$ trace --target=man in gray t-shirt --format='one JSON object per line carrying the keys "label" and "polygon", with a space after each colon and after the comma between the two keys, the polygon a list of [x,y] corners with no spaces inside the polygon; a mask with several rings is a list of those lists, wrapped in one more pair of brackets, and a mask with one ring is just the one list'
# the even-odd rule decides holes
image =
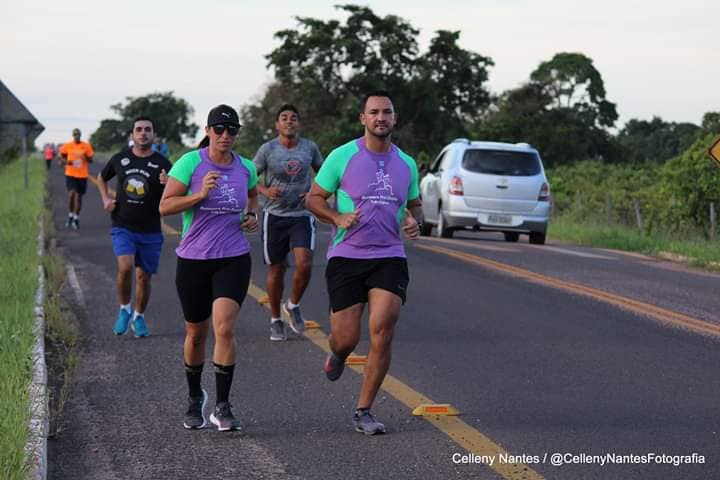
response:
{"label": "man in gray t-shirt", "polygon": [[259,176],[264,173],[264,180],[257,184],[258,192],[266,198],[262,232],[264,258],[269,267],[266,283],[271,311],[271,341],[282,341],[287,339],[284,322],[280,312],[284,285],[284,275],[287,267],[286,260],[289,251],[293,251],[296,269],[294,273],[290,298],[281,306],[289,316],[291,329],[299,335],[304,329],[304,320],[299,307],[300,300],[309,283],[312,269],[312,257],[315,244],[315,219],[304,205],[304,199],[311,186],[310,169],[319,170],[324,159],[315,143],[299,136],[300,122],[299,113],[293,105],[285,104],[279,110],[275,119],[278,137],[263,144],[257,152],[253,160]]}

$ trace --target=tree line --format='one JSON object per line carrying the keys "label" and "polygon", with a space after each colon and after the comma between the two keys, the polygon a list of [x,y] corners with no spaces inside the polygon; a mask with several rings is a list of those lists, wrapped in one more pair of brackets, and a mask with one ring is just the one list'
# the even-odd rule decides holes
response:
{"label": "tree line", "polygon": [[[301,110],[304,134],[318,143],[324,153],[362,133],[357,120],[361,95],[367,91],[381,88],[393,93],[399,119],[393,139],[421,163],[427,163],[452,139],[461,137],[508,142],[528,142],[539,149],[547,166],[556,167],[587,160],[618,164],[652,162],[661,164],[685,151],[699,138],[710,133],[720,133],[720,112],[706,112],[701,124],[667,122],[658,117],[648,120],[632,119],[614,134],[618,117],[616,105],[607,96],[602,76],[589,57],[581,53],[561,52],[540,63],[520,86],[497,94],[490,91],[487,83],[494,61],[488,56],[459,47],[459,31],[437,30],[425,52],[421,52],[417,40],[419,30],[397,15],[378,16],[367,6],[343,5],[337,7],[345,20],[296,17],[297,27],[278,31],[274,36],[281,44],[265,56],[276,79],[262,93],[259,100],[240,106],[243,127],[237,149],[251,156],[259,145],[274,135],[275,111],[284,103],[294,103]],[[121,118],[104,120],[90,139],[101,149],[115,148],[125,142],[132,118],[140,114],[149,114],[155,119],[158,132],[173,144],[194,137],[198,127],[189,121],[193,111],[188,103],[168,91],[130,98],[110,107]]]}

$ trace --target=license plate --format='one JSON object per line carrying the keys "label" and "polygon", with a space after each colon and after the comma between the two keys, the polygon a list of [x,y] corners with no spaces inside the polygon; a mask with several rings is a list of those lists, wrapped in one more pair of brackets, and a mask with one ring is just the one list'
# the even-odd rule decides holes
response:
{"label": "license plate", "polygon": [[488,224],[499,225],[512,225],[512,216],[507,215],[503,215],[490,214],[488,217]]}

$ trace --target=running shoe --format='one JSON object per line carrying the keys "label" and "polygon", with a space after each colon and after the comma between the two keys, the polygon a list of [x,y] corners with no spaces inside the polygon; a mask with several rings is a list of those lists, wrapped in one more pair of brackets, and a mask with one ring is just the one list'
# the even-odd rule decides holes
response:
{"label": "running shoe", "polygon": [[231,410],[231,406],[229,402],[220,402],[215,407],[214,411],[210,417],[210,421],[218,427],[218,431],[224,431],[241,430],[241,423],[234,416]]}
{"label": "running shoe", "polygon": [[204,413],[205,406],[207,402],[208,396],[206,391],[202,388],[202,395],[198,397],[189,397],[188,408],[185,415],[184,426],[187,429],[201,429],[205,427],[207,423]]}
{"label": "running shoe", "polygon": [[270,330],[271,331],[270,336],[271,341],[287,341],[287,335],[285,327],[285,322],[282,320],[275,320],[271,321]]}
{"label": "running shoe", "polygon": [[142,337],[147,337],[149,333],[143,315],[138,315],[131,321],[131,327],[134,333],[135,337],[139,338]]}
{"label": "running shoe", "polygon": [[289,317],[289,326],[296,334],[300,335],[305,329],[305,322],[304,318],[301,313],[299,305],[292,309],[286,304],[289,302],[284,302],[282,306],[284,311]]}
{"label": "running shoe", "polygon": [[77,230],[80,228],[79,225],[79,220],[78,218],[74,218],[71,226],[73,230],[74,229]]}
{"label": "running shoe", "polygon": [[327,356],[323,368],[326,374],[327,378],[331,381],[335,381],[339,379],[342,374],[344,370],[345,364],[345,360],[337,356],[331,351]]}
{"label": "running shoe", "polygon": [[120,307],[115,323],[113,327],[113,331],[115,335],[122,335],[126,333],[128,329],[129,322],[132,314],[125,309]]}
{"label": "running shoe", "polygon": [[71,227],[73,224],[73,217],[69,216],[68,217],[65,223],[65,228],[71,228]]}
{"label": "running shoe", "polygon": [[353,419],[353,423],[356,431],[368,435],[384,434],[386,431],[384,424],[376,420],[369,410],[365,409],[362,410],[358,409],[354,411]]}

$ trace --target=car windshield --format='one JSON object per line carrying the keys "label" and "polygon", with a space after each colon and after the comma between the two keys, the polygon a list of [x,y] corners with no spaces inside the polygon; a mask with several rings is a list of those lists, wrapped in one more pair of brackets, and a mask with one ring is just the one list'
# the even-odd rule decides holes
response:
{"label": "car windshield", "polygon": [[465,152],[462,163],[462,167],[469,171],[477,173],[490,174],[508,176],[533,176],[541,173],[540,161],[536,153],[500,150],[470,149]]}

